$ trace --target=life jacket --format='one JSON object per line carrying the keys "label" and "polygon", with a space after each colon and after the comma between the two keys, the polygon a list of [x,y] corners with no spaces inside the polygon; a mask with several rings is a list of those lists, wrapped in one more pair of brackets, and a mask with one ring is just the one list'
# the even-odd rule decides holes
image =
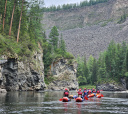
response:
{"label": "life jacket", "polygon": [[87,91],[85,89],[84,94],[85,95],[87,95]]}
{"label": "life jacket", "polygon": [[85,93],[87,93],[86,89],[84,92]]}
{"label": "life jacket", "polygon": [[80,91],[78,91],[78,95],[82,95],[82,92]]}
{"label": "life jacket", "polygon": [[96,93],[95,89],[94,91],[93,89],[92,93]]}
{"label": "life jacket", "polygon": [[69,93],[70,92],[66,91],[65,90],[64,95],[69,95]]}

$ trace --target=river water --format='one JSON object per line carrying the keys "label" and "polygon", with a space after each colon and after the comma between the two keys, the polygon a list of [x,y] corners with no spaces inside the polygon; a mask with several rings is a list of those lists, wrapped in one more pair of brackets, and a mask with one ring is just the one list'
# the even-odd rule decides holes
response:
{"label": "river water", "polygon": [[[128,114],[128,93],[126,92],[103,92],[101,93],[105,96],[101,98],[89,98],[89,100],[84,101],[80,103],[74,101],[74,99],[70,102],[65,103],[58,100],[62,97],[63,93],[62,91],[48,91],[32,92],[27,92],[23,91],[25,92],[9,92],[6,94],[0,93],[0,114]],[[70,94],[75,95],[76,93],[75,91],[71,91]]]}

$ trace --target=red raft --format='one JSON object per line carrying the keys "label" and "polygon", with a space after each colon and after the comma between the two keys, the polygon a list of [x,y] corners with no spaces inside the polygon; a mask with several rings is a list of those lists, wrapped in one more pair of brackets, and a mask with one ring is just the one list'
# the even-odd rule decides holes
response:
{"label": "red raft", "polygon": [[101,95],[96,95],[97,98],[101,98]]}
{"label": "red raft", "polygon": [[88,97],[94,97],[94,94],[89,94]]}
{"label": "red raft", "polygon": [[62,102],[68,102],[69,100],[69,98],[67,97],[63,97],[62,100]]}
{"label": "red raft", "polygon": [[76,102],[83,102],[83,99],[79,97],[77,97],[76,100]]}

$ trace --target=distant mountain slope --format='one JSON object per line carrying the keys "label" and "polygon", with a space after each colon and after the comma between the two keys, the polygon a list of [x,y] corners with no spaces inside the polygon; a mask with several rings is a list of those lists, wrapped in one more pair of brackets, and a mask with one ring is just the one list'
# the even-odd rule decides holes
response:
{"label": "distant mountain slope", "polygon": [[92,55],[97,58],[98,58],[100,52],[103,52],[108,46],[111,40],[113,40],[118,43],[122,43],[124,41],[128,42],[128,18],[125,23],[121,24],[117,24],[113,22],[109,22],[106,26],[103,27],[101,26],[102,24],[90,26],[87,26],[83,28],[78,28],[65,31],[62,32],[64,40],[65,40],[67,47],[67,49],[68,51],[73,53],[73,55],[78,56],[76,55],[84,56],[86,53],[87,58],[91,55]]}
{"label": "distant mountain slope", "polygon": [[128,0],[110,0],[107,2],[81,8],[72,9],[63,11],[49,12],[44,13],[43,22],[42,20],[43,27],[47,30],[49,30],[52,26],[56,26],[62,31],[64,40],[65,40],[67,47],[68,52],[72,52],[74,56],[80,55],[81,56],[86,55],[88,58],[90,55],[94,55],[97,58],[100,52],[104,51],[108,46],[109,43],[112,39],[119,43],[123,41],[127,41],[128,39],[128,20],[126,20],[126,22],[122,24],[117,24],[117,22],[124,13],[128,14]]}

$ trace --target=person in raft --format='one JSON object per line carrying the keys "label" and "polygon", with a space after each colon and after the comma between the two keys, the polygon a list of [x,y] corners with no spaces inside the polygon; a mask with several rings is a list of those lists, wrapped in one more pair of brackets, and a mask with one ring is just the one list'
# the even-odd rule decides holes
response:
{"label": "person in raft", "polygon": [[85,87],[83,91],[83,96],[87,96],[87,89]]}
{"label": "person in raft", "polygon": [[98,95],[102,95],[100,93],[100,90],[97,90],[96,96]]}
{"label": "person in raft", "polygon": [[92,92],[96,97],[96,91],[93,87]]}
{"label": "person in raft", "polygon": [[89,89],[87,93],[87,95],[91,95],[92,91]]}
{"label": "person in raft", "polygon": [[77,92],[78,93],[78,97],[81,97],[82,99],[82,93],[80,88]]}
{"label": "person in raft", "polygon": [[69,95],[69,91],[66,87],[63,95],[64,97],[68,97]]}

